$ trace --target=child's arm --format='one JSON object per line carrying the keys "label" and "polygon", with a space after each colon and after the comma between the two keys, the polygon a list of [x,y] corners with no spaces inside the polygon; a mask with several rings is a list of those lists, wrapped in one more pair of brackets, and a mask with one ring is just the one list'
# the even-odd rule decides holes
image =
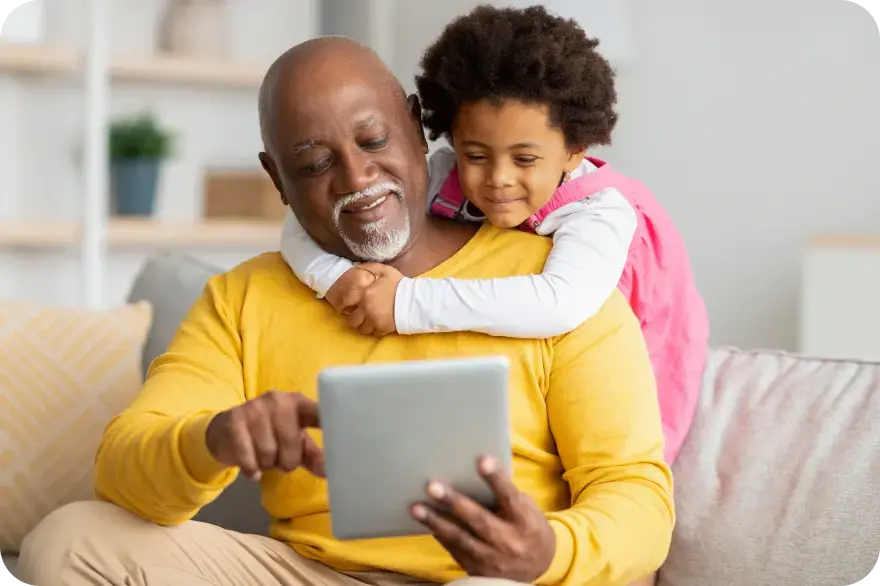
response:
{"label": "child's arm", "polygon": [[403,278],[395,291],[394,316],[397,332],[403,334],[455,331],[475,331],[497,336],[528,338],[552,337],[571,331],[596,313],[616,287],[623,271],[637,223],[634,209],[617,189],[607,189],[581,201],[568,204],[550,214],[539,229],[540,234],[553,233],[554,244],[542,274],[483,280]]}
{"label": "child's arm", "polygon": [[281,246],[281,254],[299,280],[315,291],[319,298],[323,298],[331,287],[343,274],[354,266],[351,261],[326,252],[317,245],[305,231],[292,212],[288,210],[285,219],[283,230]]}

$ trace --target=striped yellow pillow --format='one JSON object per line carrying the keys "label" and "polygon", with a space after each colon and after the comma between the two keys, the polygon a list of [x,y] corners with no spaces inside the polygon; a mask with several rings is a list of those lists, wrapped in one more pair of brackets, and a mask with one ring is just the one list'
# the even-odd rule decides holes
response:
{"label": "striped yellow pillow", "polygon": [[23,538],[44,517],[65,503],[93,499],[93,461],[100,437],[107,422],[133,400],[141,385],[141,354],[152,320],[151,306],[145,302],[105,311],[46,307],[26,302],[0,301],[0,552],[17,552]]}

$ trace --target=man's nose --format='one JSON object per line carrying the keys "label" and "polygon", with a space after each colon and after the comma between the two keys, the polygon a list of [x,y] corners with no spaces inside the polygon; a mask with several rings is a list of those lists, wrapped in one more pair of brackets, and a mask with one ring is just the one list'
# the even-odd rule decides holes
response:
{"label": "man's nose", "polygon": [[491,167],[487,176],[487,186],[496,189],[506,188],[512,186],[514,182],[514,174],[508,165],[501,163],[496,163]]}
{"label": "man's nose", "polygon": [[345,153],[339,157],[339,171],[337,184],[335,188],[338,193],[354,193],[362,190],[376,183],[379,178],[379,169],[368,153],[359,150]]}

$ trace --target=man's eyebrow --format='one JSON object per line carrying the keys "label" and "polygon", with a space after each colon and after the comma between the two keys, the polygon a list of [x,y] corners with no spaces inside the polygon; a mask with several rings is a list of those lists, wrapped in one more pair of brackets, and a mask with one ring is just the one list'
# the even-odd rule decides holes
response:
{"label": "man's eyebrow", "polygon": [[354,126],[355,130],[360,130],[374,125],[380,122],[379,118],[375,116],[370,116],[366,118],[357,122],[356,122]]}
{"label": "man's eyebrow", "polygon": [[293,156],[300,154],[304,151],[315,147],[320,141],[316,139],[312,139],[304,141],[294,144],[290,149],[290,154]]}
{"label": "man's eyebrow", "polygon": [[[292,145],[289,151],[292,156],[296,156],[307,150],[308,150],[317,146],[323,142],[321,139],[310,139]],[[366,118],[358,121],[354,125],[354,130],[360,130],[374,125],[380,122],[379,118],[375,116],[370,116]]]}

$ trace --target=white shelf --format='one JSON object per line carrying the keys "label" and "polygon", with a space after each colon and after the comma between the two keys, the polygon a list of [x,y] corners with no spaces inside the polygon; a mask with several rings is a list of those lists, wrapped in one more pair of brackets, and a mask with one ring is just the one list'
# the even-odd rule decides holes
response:
{"label": "white shelf", "polygon": [[262,82],[265,72],[263,68],[218,61],[204,61],[189,59],[166,57],[122,60],[113,62],[110,69],[111,78],[128,81],[159,82],[172,82],[220,86],[232,88],[243,88],[258,89]]}
{"label": "white shelf", "polygon": [[[176,83],[234,88],[257,89],[262,82],[266,68],[258,66],[221,61],[199,60],[159,55],[151,57],[137,57],[113,59],[109,65],[110,79],[133,82]],[[29,75],[72,75],[81,73],[84,69],[84,60],[79,52],[58,48],[9,43],[0,43],[0,72]]]}
{"label": "white shelf", "polygon": [[[189,248],[254,248],[277,251],[282,229],[280,223],[267,221],[208,220],[198,223],[170,222],[151,220],[123,219],[112,218],[108,226],[108,247],[136,247],[170,249]],[[53,221],[29,221],[16,224],[10,223],[0,224],[0,248],[40,250],[72,247],[80,244],[82,240],[82,226],[75,222]]]}
{"label": "white shelf", "polygon": [[82,69],[82,61],[75,52],[68,52],[54,48],[4,42],[0,44],[0,71],[15,73],[38,74],[67,74],[74,73]]}
{"label": "white shelf", "polygon": [[829,234],[825,235],[817,235],[810,238],[808,242],[808,247],[813,248],[821,247],[836,248],[859,248],[880,249],[880,235],[864,234],[866,235],[840,235]]}

